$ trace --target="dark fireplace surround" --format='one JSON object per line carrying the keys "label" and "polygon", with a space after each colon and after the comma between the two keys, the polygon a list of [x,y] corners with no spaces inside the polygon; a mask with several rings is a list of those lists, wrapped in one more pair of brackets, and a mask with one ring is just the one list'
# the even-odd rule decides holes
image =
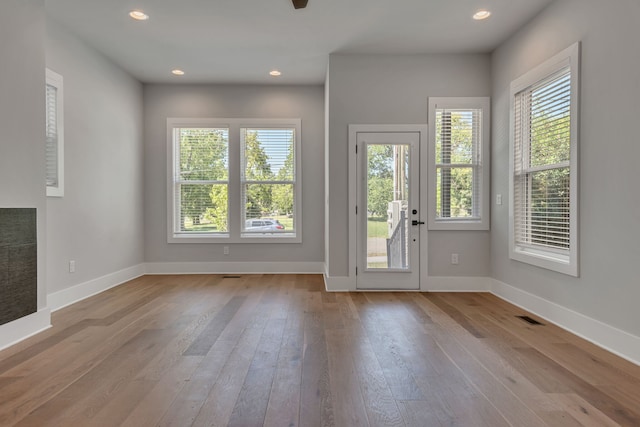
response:
{"label": "dark fireplace surround", "polygon": [[0,325],[13,321],[33,313],[37,312],[37,235],[36,208],[0,208]]}

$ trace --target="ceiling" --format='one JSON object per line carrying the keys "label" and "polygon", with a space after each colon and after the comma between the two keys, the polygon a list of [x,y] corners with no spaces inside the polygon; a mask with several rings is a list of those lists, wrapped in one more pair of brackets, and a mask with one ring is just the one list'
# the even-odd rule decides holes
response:
{"label": "ceiling", "polygon": [[[295,10],[289,0],[46,0],[47,15],[60,23],[141,81],[147,83],[236,83],[319,84],[324,83],[329,53],[410,54],[445,53],[489,53],[553,0],[310,0],[306,9]],[[492,16],[485,21],[473,21],[472,14],[482,8],[490,9]],[[133,9],[142,10],[151,17],[146,21],[135,21],[127,15]],[[184,70],[186,75],[178,77],[170,73],[175,67]],[[283,74],[275,79],[268,74],[271,69],[279,69]]]}

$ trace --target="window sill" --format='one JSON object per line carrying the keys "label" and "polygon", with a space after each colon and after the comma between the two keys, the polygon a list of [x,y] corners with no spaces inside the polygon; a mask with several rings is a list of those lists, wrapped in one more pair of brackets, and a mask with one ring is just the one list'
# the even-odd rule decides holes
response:
{"label": "window sill", "polygon": [[49,197],[60,197],[58,198],[64,197],[64,189],[60,187],[56,187],[48,186],[46,188],[46,196]]}
{"label": "window sill", "polygon": [[271,235],[267,236],[244,235],[238,238],[232,238],[227,234],[221,234],[217,235],[211,234],[200,234],[195,233],[191,234],[170,234],[167,241],[171,244],[235,244],[239,243],[260,244],[266,243],[273,244],[281,244],[302,243],[302,239],[299,233],[296,235],[290,235],[275,236]]}
{"label": "window sill", "polygon": [[571,276],[578,277],[577,261],[572,260],[572,255],[575,259],[575,254],[561,254],[556,252],[522,246],[514,245],[510,252],[510,258],[514,260]]}

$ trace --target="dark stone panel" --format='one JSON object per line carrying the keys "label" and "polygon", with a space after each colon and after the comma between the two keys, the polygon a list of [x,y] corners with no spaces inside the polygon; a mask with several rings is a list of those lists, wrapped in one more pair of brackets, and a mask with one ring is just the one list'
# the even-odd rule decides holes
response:
{"label": "dark stone panel", "polygon": [[36,221],[36,208],[9,208],[7,209],[0,209],[0,246],[10,246],[28,244],[34,244],[37,242]]}
{"label": "dark stone panel", "polygon": [[3,296],[2,290],[4,285],[8,282],[9,260],[9,248],[7,247],[0,246],[0,300],[2,300],[2,294]]}
{"label": "dark stone panel", "polygon": [[0,209],[0,324],[4,324],[33,313],[37,311],[37,256],[36,209],[15,209]]}

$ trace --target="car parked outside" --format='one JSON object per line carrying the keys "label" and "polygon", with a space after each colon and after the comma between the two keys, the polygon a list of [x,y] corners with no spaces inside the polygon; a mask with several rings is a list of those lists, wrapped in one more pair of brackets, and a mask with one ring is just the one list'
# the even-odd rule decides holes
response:
{"label": "car parked outside", "polygon": [[260,218],[254,219],[246,220],[245,225],[245,231],[249,231],[253,232],[260,231],[281,231],[285,229],[284,225],[281,224],[278,220],[270,218]]}

